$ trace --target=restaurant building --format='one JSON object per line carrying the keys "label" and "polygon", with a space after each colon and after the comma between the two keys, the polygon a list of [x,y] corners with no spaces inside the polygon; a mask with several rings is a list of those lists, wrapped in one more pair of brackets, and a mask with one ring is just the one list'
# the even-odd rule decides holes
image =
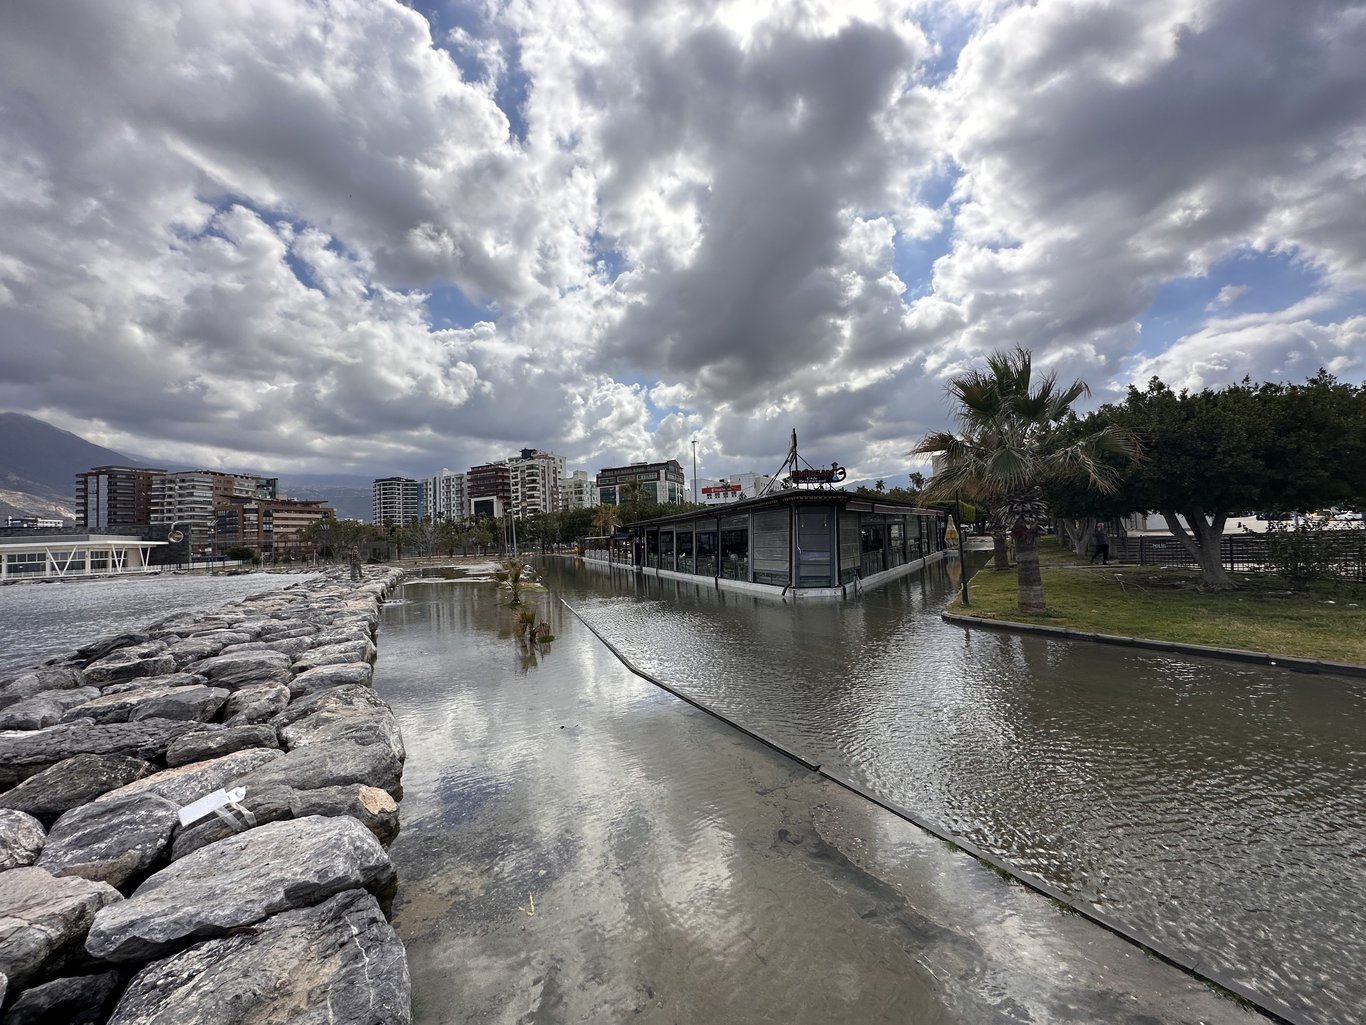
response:
{"label": "restaurant building", "polygon": [[781,597],[849,597],[911,572],[943,557],[945,518],[940,511],[840,490],[790,488],[713,509],[704,509],[633,523],[608,538],[588,538],[585,543],[585,559],[629,568],[641,573],[682,580],[709,581],[715,586]]}

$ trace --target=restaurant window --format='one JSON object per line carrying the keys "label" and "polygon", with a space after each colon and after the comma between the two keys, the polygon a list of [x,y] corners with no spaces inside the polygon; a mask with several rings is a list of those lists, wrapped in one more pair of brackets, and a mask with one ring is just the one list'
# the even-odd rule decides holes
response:
{"label": "restaurant window", "polygon": [[791,581],[791,514],[788,508],[778,508],[755,513],[753,517],[752,560],[754,581],[774,585],[788,585]]}
{"label": "restaurant window", "polygon": [[749,541],[748,518],[744,516],[735,516],[722,519],[720,534],[720,576],[730,579],[741,580],[748,580],[749,556]]}

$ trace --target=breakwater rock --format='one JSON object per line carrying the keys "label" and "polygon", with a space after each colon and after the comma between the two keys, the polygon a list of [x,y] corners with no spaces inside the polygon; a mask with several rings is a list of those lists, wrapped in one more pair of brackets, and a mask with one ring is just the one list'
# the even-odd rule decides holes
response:
{"label": "breakwater rock", "polygon": [[326,1021],[344,1025],[406,1025],[411,1021],[407,957],[385,914],[397,880],[385,848],[397,834],[404,746],[394,715],[371,689],[380,607],[403,573],[385,570],[355,584],[332,575],[231,603],[211,613],[184,613],[91,644],[0,681],[0,999],[5,1022],[220,1023]]}

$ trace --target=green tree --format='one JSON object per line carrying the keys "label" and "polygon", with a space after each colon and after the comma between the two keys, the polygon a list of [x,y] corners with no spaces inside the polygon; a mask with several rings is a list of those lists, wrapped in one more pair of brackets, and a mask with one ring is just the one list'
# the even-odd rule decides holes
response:
{"label": "green tree", "polygon": [[1157,511],[1200,568],[1205,585],[1218,591],[1235,586],[1220,561],[1220,546],[1229,518],[1250,510],[1303,511],[1359,500],[1366,491],[1366,386],[1342,385],[1323,371],[1303,384],[1243,382],[1220,389],[1176,393],[1155,377],[1143,391],[1131,387],[1123,403],[1098,410],[1097,422],[1121,426],[1140,436],[1149,458],[1126,474],[1122,494],[1132,511]]}
{"label": "green tree", "polygon": [[951,381],[949,389],[958,404],[958,433],[935,432],[923,438],[913,453],[942,456],[942,467],[924,490],[928,501],[947,501],[962,495],[989,504],[989,516],[1015,539],[1018,566],[1018,602],[1021,612],[1035,616],[1047,611],[1036,541],[1050,521],[1041,488],[1051,480],[1081,473],[1100,491],[1115,490],[1115,473],[1101,461],[1104,452],[1135,453],[1133,437],[1116,426],[1108,426],[1087,437],[1069,438],[1056,429],[1077,399],[1089,391],[1080,379],[1062,388],[1052,372],[1036,379],[1032,371],[1032,355],[1020,347],[989,356],[986,371],[975,370]]}

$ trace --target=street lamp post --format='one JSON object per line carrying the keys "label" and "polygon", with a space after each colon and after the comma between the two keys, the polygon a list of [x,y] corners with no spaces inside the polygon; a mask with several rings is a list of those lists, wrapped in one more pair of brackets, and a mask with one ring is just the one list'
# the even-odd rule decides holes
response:
{"label": "street lamp post", "polygon": [[692,439],[693,459],[693,477],[694,505],[698,504],[697,458],[697,439]]}
{"label": "street lamp post", "polygon": [[965,526],[963,522],[963,515],[961,495],[957,499],[957,510],[959,519],[958,544],[960,563],[960,571],[962,578],[962,600],[965,607],[969,607],[969,586],[964,555],[964,540]]}

